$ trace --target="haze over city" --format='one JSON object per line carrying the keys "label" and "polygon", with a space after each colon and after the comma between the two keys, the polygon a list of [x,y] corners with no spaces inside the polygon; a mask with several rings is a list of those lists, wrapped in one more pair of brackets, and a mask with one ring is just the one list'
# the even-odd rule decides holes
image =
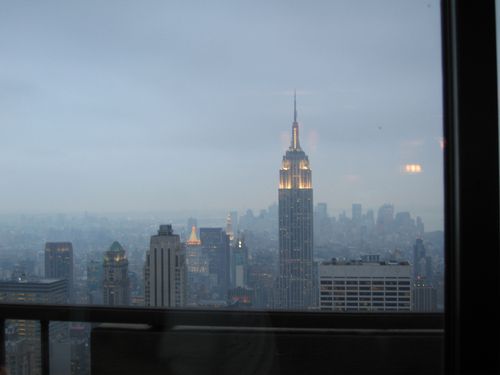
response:
{"label": "haze over city", "polygon": [[[408,211],[423,218],[427,230],[443,229],[443,192],[441,69],[439,1],[328,2],[259,1],[246,4],[227,2],[178,4],[156,1],[58,2],[30,3],[18,1],[0,3],[0,187],[0,213],[119,212],[221,212],[264,208],[277,201],[278,173],[283,153],[290,143],[290,128],[293,117],[293,92],[296,88],[302,147],[310,157],[314,188],[314,203],[326,202],[334,215],[350,208],[353,202],[375,210],[384,203],[393,203],[397,211]],[[421,173],[405,173],[406,164],[419,164]]]}

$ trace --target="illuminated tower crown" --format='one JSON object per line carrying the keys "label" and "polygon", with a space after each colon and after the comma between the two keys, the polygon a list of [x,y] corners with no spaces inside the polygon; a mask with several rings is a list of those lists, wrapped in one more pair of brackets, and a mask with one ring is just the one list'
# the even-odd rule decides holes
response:
{"label": "illuminated tower crown", "polygon": [[311,171],[308,158],[300,146],[299,137],[299,125],[297,119],[296,94],[294,96],[294,119],[292,127],[292,136],[291,143],[283,158],[282,165],[280,172],[280,189],[311,189],[312,187]]}
{"label": "illuminated tower crown", "polygon": [[192,230],[189,238],[186,244],[192,246],[197,246],[201,245],[201,241],[198,239],[195,226],[192,226]]}

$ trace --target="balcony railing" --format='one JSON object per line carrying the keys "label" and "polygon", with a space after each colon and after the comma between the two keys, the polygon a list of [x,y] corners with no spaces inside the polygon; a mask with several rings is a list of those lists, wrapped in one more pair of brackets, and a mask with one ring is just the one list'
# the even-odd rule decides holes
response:
{"label": "balcony railing", "polygon": [[443,334],[444,319],[442,314],[437,313],[427,314],[403,313],[335,313],[292,311],[263,311],[180,309],[146,308],[60,305],[7,304],[2,304],[0,308],[0,368],[5,369],[5,321],[8,319],[40,321],[41,367],[42,375],[49,375],[49,325],[50,321],[100,323],[144,324],[159,330],[168,331],[175,327],[181,326],[204,327],[243,327],[264,329],[319,330],[333,335],[337,334],[356,333],[373,334],[389,332],[393,335],[418,334]]}

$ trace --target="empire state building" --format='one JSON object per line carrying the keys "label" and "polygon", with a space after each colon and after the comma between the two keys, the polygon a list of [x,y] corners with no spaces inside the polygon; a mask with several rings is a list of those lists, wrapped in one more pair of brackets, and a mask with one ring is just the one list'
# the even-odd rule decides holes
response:
{"label": "empire state building", "polygon": [[299,125],[297,121],[296,99],[294,96],[294,121],[292,127],[292,137],[290,146],[284,155],[280,172],[279,195],[279,278],[278,282],[279,296],[279,307],[285,309],[301,309],[312,307],[314,302],[313,277],[313,194],[311,174],[308,157],[299,145]]}

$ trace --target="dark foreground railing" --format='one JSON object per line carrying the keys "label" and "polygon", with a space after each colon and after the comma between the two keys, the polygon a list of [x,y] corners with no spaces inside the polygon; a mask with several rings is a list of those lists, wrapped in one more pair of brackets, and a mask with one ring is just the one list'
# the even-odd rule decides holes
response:
{"label": "dark foreground railing", "polygon": [[168,331],[175,327],[232,327],[256,329],[318,330],[333,335],[337,333],[346,334],[346,332],[363,333],[389,332],[399,335],[425,333],[433,332],[437,334],[443,334],[444,319],[443,314],[389,313],[338,313],[291,311],[217,310],[145,308],[61,305],[5,304],[0,304],[0,375],[5,369],[5,320],[10,319],[40,321],[41,365],[42,375],[49,375],[49,322],[56,321],[98,323],[146,324],[159,330]]}

